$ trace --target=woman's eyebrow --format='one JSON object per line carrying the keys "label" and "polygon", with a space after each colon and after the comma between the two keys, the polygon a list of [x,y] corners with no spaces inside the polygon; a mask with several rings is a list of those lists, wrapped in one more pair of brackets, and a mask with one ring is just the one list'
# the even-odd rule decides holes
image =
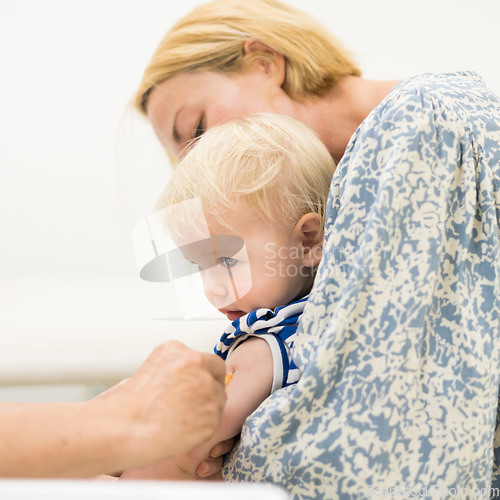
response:
{"label": "woman's eyebrow", "polygon": [[174,139],[176,142],[180,142],[180,137],[179,133],[177,129],[177,119],[184,106],[182,106],[177,112],[174,119],[173,134]]}

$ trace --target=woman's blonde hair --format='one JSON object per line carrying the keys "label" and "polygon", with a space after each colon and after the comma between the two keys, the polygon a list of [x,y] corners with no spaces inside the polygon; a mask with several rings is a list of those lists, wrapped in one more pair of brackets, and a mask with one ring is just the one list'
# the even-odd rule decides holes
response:
{"label": "woman's blonde hair", "polygon": [[251,220],[259,218],[274,228],[286,230],[293,227],[304,214],[319,213],[322,229],[331,179],[335,169],[335,164],[329,152],[315,133],[301,123],[283,115],[263,113],[234,120],[212,128],[193,144],[192,148],[178,166],[157,203],[157,211],[168,207],[165,223],[172,233],[181,234],[185,228],[193,226],[193,218],[197,215],[189,211],[189,204],[181,203],[198,197],[205,217],[218,223],[229,229],[236,229],[227,222],[243,214]]}
{"label": "woman's blonde hair", "polygon": [[161,42],[145,72],[142,82],[135,96],[135,106],[143,115],[147,113],[147,103],[151,91],[162,82],[180,73],[191,71],[215,71],[230,74],[244,73],[258,60],[266,59],[276,62],[271,52],[253,52],[246,54],[244,49],[245,41],[251,38],[285,56],[285,77],[282,89],[293,99],[300,101],[307,97],[311,99],[323,95],[335,85],[342,77],[350,75],[359,76],[361,72],[349,54],[331,34],[316,21],[301,11],[275,0],[215,0],[207,4],[197,7],[174,26]]}

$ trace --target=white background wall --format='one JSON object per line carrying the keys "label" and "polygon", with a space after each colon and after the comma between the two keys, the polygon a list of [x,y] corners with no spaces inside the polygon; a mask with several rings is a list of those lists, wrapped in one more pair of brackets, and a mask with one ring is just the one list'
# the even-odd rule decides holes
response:
{"label": "white background wall", "polygon": [[[99,343],[100,352],[119,349],[123,339],[137,337],[129,346],[144,345],[145,352],[162,338],[165,325],[151,320],[163,314],[149,309],[152,284],[138,283],[130,238],[132,225],[149,213],[170,172],[167,160],[148,125],[125,109],[159,40],[173,23],[202,1],[189,0],[0,0],[0,352],[15,350],[28,346],[33,357],[44,347],[67,360],[67,350],[91,350]],[[492,89],[500,94],[500,38],[498,34],[499,0],[289,0],[293,4],[321,20],[354,53],[368,79],[401,79],[427,71],[475,70],[481,74]],[[147,329],[156,329],[150,340],[140,340]],[[139,310],[133,321],[126,315]],[[171,308],[178,309],[174,301],[167,301]]]}

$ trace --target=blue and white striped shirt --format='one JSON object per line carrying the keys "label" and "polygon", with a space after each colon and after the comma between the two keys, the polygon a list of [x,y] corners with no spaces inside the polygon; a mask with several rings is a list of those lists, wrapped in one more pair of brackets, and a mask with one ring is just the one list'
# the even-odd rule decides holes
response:
{"label": "blue and white striped shirt", "polygon": [[292,360],[291,353],[293,345],[293,340],[301,316],[308,298],[308,294],[299,300],[276,308],[274,310],[263,308],[258,309],[235,320],[228,327],[213,351],[225,360],[236,348],[251,337],[259,337],[266,341],[271,349],[273,360],[273,380],[271,393],[279,389],[296,383],[300,377],[300,371]]}

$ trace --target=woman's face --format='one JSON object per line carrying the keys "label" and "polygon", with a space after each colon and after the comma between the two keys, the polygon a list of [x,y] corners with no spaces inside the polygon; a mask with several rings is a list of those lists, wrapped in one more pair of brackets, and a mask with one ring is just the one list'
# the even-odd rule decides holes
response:
{"label": "woman's face", "polygon": [[278,83],[270,86],[270,75],[263,66],[258,66],[245,74],[230,76],[215,72],[196,72],[182,73],[167,80],[151,92],[147,107],[148,115],[158,138],[168,151],[176,155],[180,155],[187,142],[201,134],[206,130],[216,125],[241,116],[261,112],[276,112],[297,118],[295,102],[283,91]]}

